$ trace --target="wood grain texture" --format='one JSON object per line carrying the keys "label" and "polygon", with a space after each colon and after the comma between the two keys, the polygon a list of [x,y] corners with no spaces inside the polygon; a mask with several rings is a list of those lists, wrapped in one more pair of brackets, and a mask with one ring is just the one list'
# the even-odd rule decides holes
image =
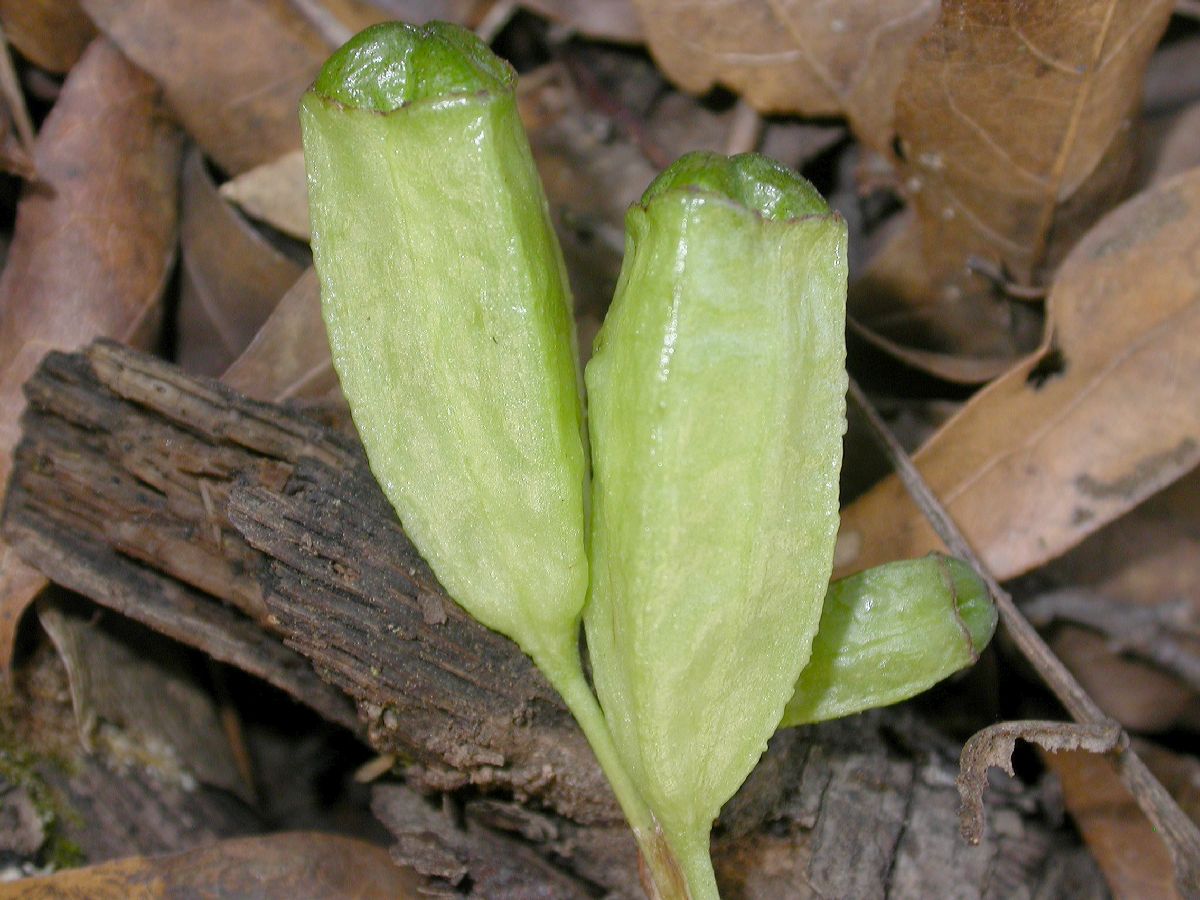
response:
{"label": "wood grain texture", "polygon": [[[635,848],[583,738],[552,691],[514,644],[471,621],[449,600],[408,543],[353,441],[287,408],[250,401],[216,382],[186,376],[169,365],[107,342],[78,355],[50,355],[28,387],[30,406],[2,532],[32,563],[94,600],[284,687],[335,721],[356,724],[340,701],[343,691],[354,699],[372,745],[406,759],[406,786],[380,789],[375,810],[398,838],[392,855],[450,886],[456,878],[472,896],[536,896],[528,875],[554,867],[536,890],[553,890],[563,875],[576,895],[638,896]],[[1016,782],[988,793],[986,835],[978,847],[966,847],[957,837],[956,747],[911,712],[899,709],[777,734],[760,767],[723,811],[713,845],[723,896],[751,898],[929,896],[1001,897],[1017,889],[1045,896],[1100,896],[1100,877],[1076,842],[1044,821],[1030,789]],[[417,804],[410,788],[426,793],[451,792],[457,813],[448,817]],[[340,691],[323,694],[302,656]]]}

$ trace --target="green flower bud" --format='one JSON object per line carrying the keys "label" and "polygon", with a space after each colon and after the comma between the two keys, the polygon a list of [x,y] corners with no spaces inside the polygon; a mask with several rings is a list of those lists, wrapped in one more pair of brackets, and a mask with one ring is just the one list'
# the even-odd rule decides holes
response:
{"label": "green flower bud", "polygon": [[774,732],[810,651],[829,577],[838,522],[838,484],[845,419],[846,228],[809,183],[765,157],[691,154],[664,171],[627,215],[626,255],[615,298],[586,371],[593,459],[592,591],[585,622],[596,687],[621,759],[676,852],[693,898],[717,896],[707,849],[709,829],[719,810],[750,772]]}
{"label": "green flower bud", "polygon": [[957,671],[974,663],[994,633],[998,613],[981,578],[964,562],[935,553],[921,559],[898,561],[870,569],[832,583],[829,588],[809,663],[802,672],[783,716],[782,727],[836,718],[910,698]]}
{"label": "green flower bud", "polygon": [[335,53],[301,102],[301,113],[312,223],[312,243],[334,362],[374,473],[406,530],[451,596],[482,623],[513,638],[544,668],[576,667],[578,624],[589,580],[584,541],[585,456],[571,303],[561,256],[514,98],[515,73],[470,32],[441,22],[420,27],[391,23],[368,28]]}

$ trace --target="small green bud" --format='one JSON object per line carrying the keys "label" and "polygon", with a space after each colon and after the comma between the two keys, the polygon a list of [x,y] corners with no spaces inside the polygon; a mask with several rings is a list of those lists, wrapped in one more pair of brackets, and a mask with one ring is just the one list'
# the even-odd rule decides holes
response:
{"label": "small green bud", "polygon": [[992,636],[997,622],[997,611],[982,580],[965,562],[938,554],[919,559],[899,561],[876,567],[832,583],[827,593],[810,660],[802,672],[783,716],[782,727],[836,718],[910,698],[957,671],[974,663]]}

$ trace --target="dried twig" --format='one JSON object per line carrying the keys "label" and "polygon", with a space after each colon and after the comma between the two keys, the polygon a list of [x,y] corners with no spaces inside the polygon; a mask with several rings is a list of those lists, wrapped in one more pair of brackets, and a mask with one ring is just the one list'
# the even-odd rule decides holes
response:
{"label": "dried twig", "polygon": [[[861,411],[874,437],[888,458],[908,492],[951,553],[970,563],[986,584],[1008,633],[1019,650],[1075,720],[1081,724],[1108,727],[1114,723],[1091,698],[1016,607],[1011,597],[996,581],[855,380],[850,378],[849,396]],[[1200,831],[1151,773],[1133,749],[1122,730],[1114,755],[1122,780],[1162,838],[1172,858],[1177,883],[1186,896],[1200,896]]]}
{"label": "dried twig", "polygon": [[763,118],[743,99],[739,99],[733,114],[732,121],[726,141],[725,152],[730,155],[754,151],[758,147],[764,126]]}
{"label": "dried twig", "polygon": [[338,48],[353,36],[353,31],[344,24],[326,5],[322,0],[291,0],[292,6],[317,32],[331,50]]}
{"label": "dried twig", "polygon": [[494,2],[474,27],[475,34],[484,42],[490,44],[496,37],[508,24],[517,10],[518,4],[512,0],[500,0]]}

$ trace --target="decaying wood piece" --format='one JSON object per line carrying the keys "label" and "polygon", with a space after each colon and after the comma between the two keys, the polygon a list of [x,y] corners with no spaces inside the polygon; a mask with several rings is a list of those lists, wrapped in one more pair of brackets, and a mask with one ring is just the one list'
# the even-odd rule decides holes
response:
{"label": "decaying wood piece", "polygon": [[[234,480],[250,468],[262,480],[281,486],[286,479],[287,461],[269,456],[272,446],[257,439],[254,419],[226,408],[212,395],[170,367],[153,368],[155,378],[129,367],[151,359],[110,344],[96,344],[88,356],[50,354],[27,386],[26,436],[17,452],[21,473],[13,475],[6,507],[5,534],[13,547],[55,581],[154,629],[272,683],[335,722],[357,728],[357,721],[345,698],[318,679],[306,662],[259,626],[268,618],[258,583],[249,574],[256,556],[222,516],[223,498]],[[223,441],[221,434],[229,421],[243,423],[238,440]],[[153,411],[153,401],[172,410],[173,418]],[[293,449],[305,447],[303,431],[296,435]]]}
{"label": "decaying wood piece", "polygon": [[[256,812],[229,792],[208,787],[157,765],[86,752],[77,738],[66,667],[55,647],[41,642],[15,671],[14,697],[3,698],[0,710],[0,874],[33,874],[41,863],[55,865],[96,863],[124,857],[178,852],[233,836],[260,832],[266,824]],[[30,896],[14,886],[7,895],[0,876],[0,896]],[[29,702],[15,706],[16,695]]]}
{"label": "decaying wood piece", "polygon": [[[637,895],[634,849],[587,745],[553,692],[514,644],[476,624],[451,602],[406,539],[353,441],[290,409],[248,401],[218,383],[184,376],[174,367],[109,343],[98,343],[80,355],[51,354],[27,388],[30,403],[3,524],[4,537],[50,577],[118,611],[284,688],[332,720],[362,729],[375,747],[406,760],[406,785],[380,788],[374,807],[399,840],[392,855],[477,896]],[[1069,875],[1074,897],[1100,892],[1098,874],[1081,850],[1044,821],[1031,791],[1016,784],[989,797],[984,842],[970,848],[957,839],[956,749],[911,714],[890,710],[842,722],[777,734],[763,763],[724,812],[714,843],[719,876],[729,897],[858,896],[1013,896],[1012,891],[1053,897]],[[454,793],[450,811],[422,805],[411,790]],[[344,694],[354,699],[364,728],[345,714]],[[303,657],[333,686],[317,681]],[[529,847],[545,862],[529,865]]]}
{"label": "decaying wood piece", "polygon": [[231,493],[229,517],[268,559],[266,602],[289,643],[315,662],[324,676],[357,699],[375,747],[414,759],[420,768],[408,774],[433,790],[456,790],[469,784],[489,790],[498,788],[543,802],[570,819],[587,824],[620,821],[620,813],[586,742],[552,688],[511,641],[479,625],[450,600],[405,537],[389,505],[363,464],[339,473],[314,459],[299,462],[283,491],[248,485]]}

